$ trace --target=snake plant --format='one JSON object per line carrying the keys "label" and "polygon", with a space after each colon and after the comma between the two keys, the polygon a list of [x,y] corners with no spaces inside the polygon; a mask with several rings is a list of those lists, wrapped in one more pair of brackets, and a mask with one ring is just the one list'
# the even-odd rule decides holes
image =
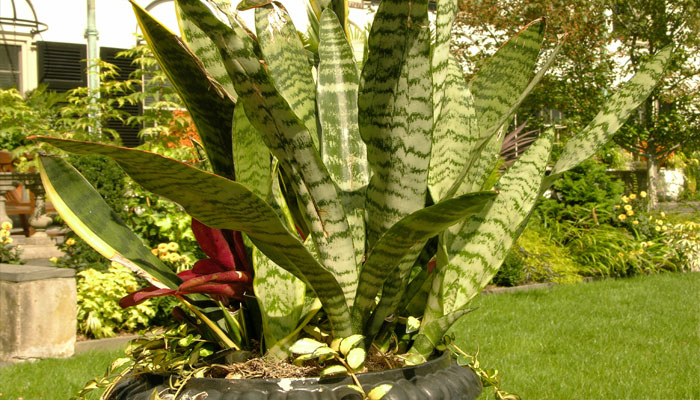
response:
{"label": "snake plant", "polygon": [[541,58],[545,20],[535,20],[499,49],[468,83],[448,47],[458,0],[438,0],[433,35],[428,16],[428,0],[382,0],[369,32],[365,59],[358,64],[347,38],[347,1],[312,2],[319,29],[317,47],[305,48],[284,7],[274,1],[244,0],[237,9],[255,9],[255,34],[225,0],[175,0],[181,35],[172,33],[133,1],[133,8],[147,42],[190,113],[206,150],[209,171],[147,152],[105,144],[46,138],[38,139],[75,154],[99,154],[113,158],[137,184],[182,206],[193,218],[199,242],[210,258],[179,276],[170,271],[117,218],[82,177],[62,159],[48,156],[41,158],[41,175],[52,202],[71,228],[105,256],[132,269],[154,286],[124,301],[131,304],[151,295],[175,294],[205,323],[222,347],[244,348],[255,333],[264,353],[284,359],[295,341],[313,333],[331,338],[364,337],[364,349],[377,342],[383,348],[393,338],[412,333],[405,349],[413,362],[424,362],[439,344],[448,328],[469,310],[469,302],[494,276],[525,224],[536,201],[558,176],[594,154],[611,136],[661,79],[672,49],[663,49],[609,99],[591,123],[577,136],[569,140],[558,159],[552,160],[553,132],[545,132],[500,176],[494,187],[485,187],[497,164],[504,133],[519,105],[542,77],[562,44]]}

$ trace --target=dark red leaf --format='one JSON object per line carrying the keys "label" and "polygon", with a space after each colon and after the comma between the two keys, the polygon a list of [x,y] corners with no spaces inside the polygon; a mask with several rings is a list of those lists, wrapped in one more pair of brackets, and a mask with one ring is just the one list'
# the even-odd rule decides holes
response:
{"label": "dark red leaf", "polygon": [[233,231],[233,238],[235,253],[234,253],[236,265],[243,267],[239,268],[246,271],[249,273],[253,273],[252,268],[249,262],[247,252],[244,243],[242,235],[240,231]]}
{"label": "dark red leaf", "polygon": [[206,285],[202,285],[187,291],[180,292],[180,294],[190,294],[197,293],[204,294],[215,295],[234,298],[241,299],[243,295],[243,290],[237,291],[236,289],[237,287],[231,284],[208,284]]}
{"label": "dark red leaf", "polygon": [[200,275],[198,274],[191,269],[190,270],[186,270],[181,272],[177,274],[183,281],[186,281],[196,277]]}
{"label": "dark red leaf", "polygon": [[176,291],[171,289],[160,289],[154,286],[151,286],[132,293],[120,299],[119,304],[122,308],[125,308],[139,304],[144,301],[150,298],[168,295],[172,295],[176,293]]}
{"label": "dark red leaf", "polygon": [[192,230],[197,241],[201,249],[211,258],[217,261],[229,270],[235,269],[234,257],[228,244],[220,229],[214,229],[207,226],[193,218],[192,219]]}
{"label": "dark red leaf", "polygon": [[203,259],[196,262],[191,270],[198,275],[204,275],[209,274],[229,271],[230,269],[226,268],[226,266],[222,265],[213,259]]}
{"label": "dark red leaf", "polygon": [[242,271],[228,271],[205,275],[201,275],[183,282],[177,291],[185,291],[195,287],[198,287],[206,283],[212,282],[223,283],[231,283],[235,282],[244,284],[252,282],[250,275]]}

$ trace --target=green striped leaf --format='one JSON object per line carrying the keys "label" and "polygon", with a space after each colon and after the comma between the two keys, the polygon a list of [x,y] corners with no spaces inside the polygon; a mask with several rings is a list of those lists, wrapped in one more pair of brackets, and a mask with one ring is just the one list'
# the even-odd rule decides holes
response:
{"label": "green striped leaf", "polygon": [[[565,42],[562,39],[552,51],[539,70],[518,97],[505,112],[500,112],[500,118],[489,128],[484,130],[479,127],[480,137],[473,141],[470,154],[464,168],[454,181],[451,188],[445,193],[444,198],[480,190],[498,161],[504,136],[499,133],[499,129],[510,120],[518,108],[540,81],[555,59]],[[453,226],[450,231],[457,229]]]}
{"label": "green striped leaf", "polygon": [[402,315],[421,316],[425,308],[432,283],[435,274],[428,274],[428,270],[424,269],[410,282],[402,299],[397,309]]}
{"label": "green striped leaf", "polygon": [[40,157],[39,168],[43,186],[49,199],[69,227],[92,247],[107,259],[121,264],[159,288],[177,289],[181,281],[168,266],[164,265],[120,219],[109,207],[99,194],[77,170],[61,159],[50,157]]}
{"label": "green striped leaf", "polygon": [[504,135],[492,135],[485,143],[471,167],[468,171],[465,179],[463,180],[456,193],[468,193],[481,190],[486,182],[490,174],[498,163],[504,138]]}
{"label": "green striped leaf", "polygon": [[500,48],[494,55],[477,73],[470,84],[473,95],[478,121],[478,125],[483,137],[500,127],[502,118],[508,111],[513,103],[513,99],[517,99],[526,88],[533,73],[543,40],[545,25],[543,20],[536,20]]}
{"label": "green striped leaf", "polygon": [[263,331],[266,347],[270,348],[293,332],[296,328],[301,318],[306,289],[305,285],[296,277],[276,264],[254,247],[252,259],[255,271],[253,286],[256,299],[260,307],[263,324]]}
{"label": "green striped leaf", "polygon": [[358,328],[363,326],[374,304],[374,300],[379,290],[390,275],[396,277],[395,271],[400,261],[409,253],[415,254],[410,262],[412,266],[427,240],[451,225],[471,215],[479,213],[495,196],[495,192],[480,192],[447,200],[419,210],[403,218],[388,230],[377,242],[370,252],[362,269],[356,299],[352,310],[353,322]]}
{"label": "green striped leaf", "polygon": [[410,271],[420,254],[425,242],[424,240],[420,245],[415,246],[408,251],[400,260],[394,272],[392,279],[387,279],[381,289],[382,293],[380,300],[365,327],[365,335],[372,339],[380,330],[386,318],[395,313],[405,293],[408,283]]}
{"label": "green striped leaf", "polygon": [[335,186],[326,169],[308,131],[294,113],[283,97],[278,93],[260,59],[257,44],[243,29],[237,26],[231,29],[221,23],[197,0],[178,0],[182,8],[190,11],[202,30],[208,33],[217,45],[251,124],[261,133],[266,144],[291,179],[311,229],[311,233],[323,263],[341,286],[348,304],[353,301],[357,278],[352,237],[344,211]]}
{"label": "green striped leaf", "polygon": [[611,139],[613,135],[626,120],[633,111],[646,99],[664,76],[665,69],[672,55],[673,45],[669,45],[660,51],[639,70],[632,79],[627,82],[606,102],[601,110],[586,128],[575,137],[568,141],[559,159],[555,165],[550,182],[557,176],[570,169],[592,156],[597,150]]}
{"label": "green striped leaf", "polygon": [[358,98],[360,132],[367,146],[369,164],[374,174],[370,180],[366,198],[367,222],[367,241],[370,248],[384,232],[404,216],[423,207],[425,203],[432,130],[432,81],[430,71],[430,36],[427,15],[427,0],[412,2],[385,0],[379,5],[368,40],[369,53],[361,75],[359,99]]}
{"label": "green striped leaf", "polygon": [[255,21],[257,36],[263,56],[268,67],[268,71],[279,93],[287,102],[294,112],[304,124],[311,135],[314,145],[318,148],[318,136],[316,118],[316,99],[315,86],[309,62],[306,56],[303,44],[286,10],[277,3],[271,2],[255,9]]}
{"label": "green striped leaf", "polygon": [[[253,248],[253,260],[255,271],[255,276],[253,284],[256,299],[260,307],[266,348],[273,348],[296,330],[302,317],[305,313],[306,287],[303,282],[288,271],[280,267],[257,249]],[[295,228],[294,221],[279,184],[279,179],[275,173],[269,193],[268,202],[277,213],[288,229],[293,232]],[[316,254],[311,238],[307,237],[304,245],[312,255]]]}
{"label": "green striped leaf", "polygon": [[445,88],[450,86],[447,81],[450,75],[448,71],[450,61],[455,59],[450,53],[450,42],[452,26],[458,9],[458,0],[442,0],[437,2],[436,31],[436,37],[433,51],[431,59],[431,66],[433,78],[433,91],[434,123],[438,123],[442,117],[441,112],[443,105],[443,92]]}
{"label": "green striped leaf", "polygon": [[414,365],[426,362],[436,346],[442,342],[444,336],[450,328],[459,318],[474,310],[472,309],[459,309],[435,320],[427,324],[415,338],[413,345],[407,354],[409,356],[408,359]]}
{"label": "green striped leaf", "polygon": [[237,99],[237,95],[233,86],[231,79],[224,66],[218,51],[215,45],[204,32],[200,30],[192,20],[190,15],[182,12],[180,7],[176,5],[175,10],[178,17],[178,22],[181,35],[187,46],[199,59],[206,70],[223,88],[232,99]]}
{"label": "green striped leaf", "polygon": [[182,41],[132,0],[133,8],[142,31],[158,62],[187,108],[191,116],[206,150],[207,156],[215,173],[228,178],[234,178],[233,158],[231,152],[231,127],[234,108],[234,103],[221,85],[207,73],[201,62],[186,46]]}
{"label": "green striped leaf", "polygon": [[[466,165],[471,153],[476,146],[479,139],[479,133],[473,96],[462,74],[461,69],[454,58],[450,58],[444,71],[447,75],[444,86],[444,96],[441,107],[441,113],[436,121],[432,139],[433,140],[429,174],[429,187],[432,197],[437,201],[445,198],[449,190],[465,170],[474,171]],[[470,191],[460,191],[460,195]],[[472,182],[469,178],[465,182]]]}
{"label": "green striped leaf", "polygon": [[240,11],[243,11],[263,6],[272,3],[272,0],[243,0],[237,5],[236,9]]}
{"label": "green striped leaf", "polygon": [[517,238],[518,228],[529,215],[539,195],[539,191],[552,146],[553,132],[549,131],[539,138],[513,165],[501,178],[498,183],[500,193],[482,213],[467,220],[462,229],[447,248],[448,263],[438,271],[440,275],[437,279],[441,285],[439,294],[431,292],[431,297],[438,295],[442,303],[442,316],[461,308],[489,282],[502,263],[513,242]]}
{"label": "green striped leaf", "polygon": [[279,163],[275,159],[273,166],[272,178],[271,185],[267,199],[268,204],[270,204],[279,216],[281,220],[285,222],[288,229],[292,232],[296,230],[296,221],[285,196],[281,188],[281,181],[282,179],[279,175]]}
{"label": "green striped leaf", "polygon": [[357,267],[361,265],[365,250],[364,198],[369,176],[366,146],[360,136],[357,118],[357,98],[359,82],[359,74],[353,58],[353,53],[341,25],[332,10],[326,9],[322,13],[320,34],[318,80],[318,101],[321,105],[318,112],[321,129],[321,155],[330,175],[340,190],[344,207],[352,233]]}
{"label": "green striped leaf", "polygon": [[236,181],[241,183],[246,186],[257,195],[262,198],[266,198],[269,191],[271,176],[271,163],[269,151],[262,139],[260,133],[250,124],[245,113],[243,106],[239,104],[234,111],[233,128],[233,154],[237,172],[236,177]]}
{"label": "green striped leaf", "polygon": [[333,273],[317,262],[295,234],[290,233],[268,203],[257,196],[246,187],[238,183],[159,155],[138,150],[108,145],[42,137],[41,140],[67,151],[79,154],[101,154],[112,158],[138,183],[148,190],[180,204],[192,217],[213,228],[236,230],[247,234],[256,247],[276,263],[312,287],[323,304],[333,327],[334,334],[344,336],[351,334],[349,311],[341,288],[335,279]]}

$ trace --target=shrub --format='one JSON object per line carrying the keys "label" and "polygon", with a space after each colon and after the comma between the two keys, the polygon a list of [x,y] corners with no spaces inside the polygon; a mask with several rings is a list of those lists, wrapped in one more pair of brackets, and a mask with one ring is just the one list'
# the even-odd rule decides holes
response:
{"label": "shrub", "polygon": [[573,283],[579,282],[583,279],[578,272],[579,268],[578,264],[570,254],[567,249],[559,245],[535,229],[536,222],[533,222],[530,228],[525,229],[518,240],[517,244],[523,255],[523,269],[525,276],[525,281],[538,282]]}
{"label": "shrub", "polygon": [[524,266],[523,257],[521,253],[521,248],[518,246],[513,246],[506,256],[503,264],[496,274],[493,279],[493,283],[498,286],[512,287],[521,284],[525,279],[525,274],[523,268]]}
{"label": "shrub", "polygon": [[105,272],[98,271],[94,269],[87,269],[78,273],[77,288],[78,318],[78,331],[90,337],[99,338],[112,337],[119,331],[128,331],[132,332],[142,328],[151,327],[168,317],[176,303],[175,299],[167,298],[150,299],[134,307],[124,309],[118,305],[119,299],[144,286],[144,282],[140,280],[128,269],[118,264],[113,263]]}
{"label": "shrub", "polygon": [[545,227],[555,226],[557,222],[571,221],[580,226],[589,227],[612,222],[613,216],[612,209],[624,192],[624,184],[607,173],[605,165],[592,160],[588,160],[564,174],[552,187],[552,193],[550,198],[541,200],[535,209],[535,215],[541,219]]}
{"label": "shrub", "polygon": [[15,246],[11,246],[13,241],[11,234],[12,224],[5,220],[0,227],[0,263],[13,264],[20,264],[24,263],[20,260],[21,250],[19,245]]}
{"label": "shrub", "polygon": [[179,253],[191,260],[205,257],[197,244],[191,229],[191,218],[179,205],[147,192],[137,185],[132,183],[126,201],[126,206],[129,211],[122,219],[127,225],[133,227],[134,232],[151,248],[155,248],[161,243],[169,243],[174,242],[178,244]]}
{"label": "shrub", "polygon": [[647,249],[645,261],[651,265],[649,271],[662,269],[674,271],[698,268],[698,260],[700,256],[700,225],[694,222],[681,219],[674,221],[668,218],[664,212],[656,213],[650,213],[646,211],[646,192],[640,192],[639,196],[634,193],[621,197],[622,202],[614,207],[617,213],[616,225],[627,229],[634,237],[638,245],[642,245]]}
{"label": "shrub", "polygon": [[683,221],[676,223],[672,223],[667,220],[661,220],[665,222],[661,226],[661,234],[657,241],[665,248],[668,249],[667,259],[670,260],[671,270],[681,270],[700,271],[700,223],[692,221]]}

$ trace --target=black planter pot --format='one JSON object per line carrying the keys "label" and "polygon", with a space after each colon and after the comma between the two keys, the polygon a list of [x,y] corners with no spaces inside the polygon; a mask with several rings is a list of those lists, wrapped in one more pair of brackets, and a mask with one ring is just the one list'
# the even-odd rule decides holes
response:
{"label": "black planter pot", "polygon": [[[178,396],[176,400],[362,400],[362,395],[346,386],[354,382],[348,377],[335,379],[325,379],[321,381],[317,378],[229,380],[204,378],[190,379]],[[471,369],[456,365],[447,353],[438,358],[420,365],[385,371],[359,374],[358,378],[367,392],[373,387],[386,383],[394,385],[386,395],[383,400],[473,400],[482,392],[481,380]],[[154,389],[161,393],[168,388],[168,376],[149,374],[127,379],[118,384],[108,400],[148,400]],[[162,395],[165,400],[175,399],[166,392]]]}

